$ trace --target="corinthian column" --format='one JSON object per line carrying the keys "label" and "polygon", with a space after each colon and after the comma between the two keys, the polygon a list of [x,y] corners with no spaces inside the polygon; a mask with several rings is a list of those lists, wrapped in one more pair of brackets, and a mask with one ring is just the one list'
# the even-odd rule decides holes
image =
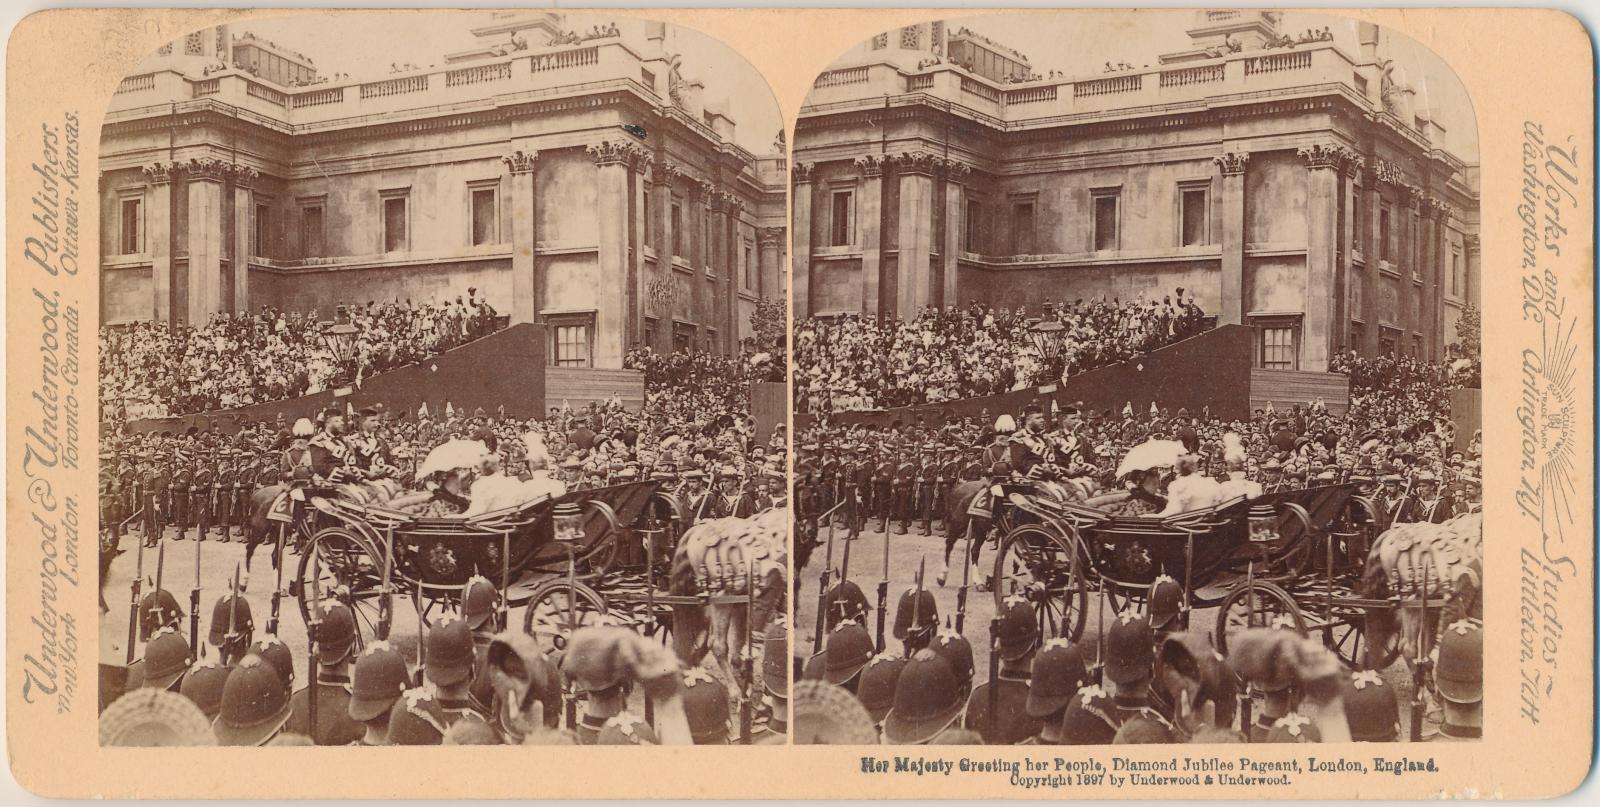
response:
{"label": "corinthian column", "polygon": [[885,313],[881,298],[881,254],[882,188],[884,168],[884,159],[874,155],[867,155],[854,160],[861,177],[861,190],[855,225],[860,240],[862,275],[862,314],[866,316],[879,316]]}
{"label": "corinthian column", "polygon": [[594,289],[596,309],[593,343],[593,364],[597,367],[620,367],[625,347],[626,329],[625,293],[623,289],[626,278],[627,246],[627,171],[636,147],[626,143],[608,141],[586,147],[597,168],[596,216],[599,225],[598,272]]}
{"label": "corinthian column", "polygon": [[1308,168],[1307,193],[1307,226],[1308,238],[1306,255],[1305,314],[1302,326],[1301,369],[1325,372],[1334,338],[1335,282],[1335,251],[1338,239],[1336,202],[1340,175],[1349,153],[1341,146],[1333,144],[1316,144],[1300,148],[1297,152]]}
{"label": "corinthian column", "polygon": [[798,320],[812,315],[813,307],[810,295],[813,222],[813,190],[812,177],[815,165],[811,163],[796,162],[791,165],[791,177],[793,181],[793,211],[791,225],[793,243],[791,256],[794,316]]}
{"label": "corinthian column", "polygon": [[1242,324],[1245,306],[1243,276],[1245,204],[1245,174],[1249,158],[1248,152],[1230,152],[1213,158],[1222,175],[1221,222],[1222,229],[1220,294],[1221,304],[1218,316],[1219,324]]}
{"label": "corinthian column", "polygon": [[196,158],[188,163],[188,228],[189,250],[188,279],[188,320],[193,325],[201,325],[221,309],[221,260],[223,252],[222,226],[223,206],[223,183],[229,165],[210,158]]}
{"label": "corinthian column", "polygon": [[170,325],[174,322],[171,301],[172,268],[171,247],[171,216],[172,178],[183,168],[175,162],[158,162],[142,168],[150,184],[150,208],[146,216],[147,249],[152,259],[151,314],[155,321]]}
{"label": "corinthian column", "polygon": [[511,216],[512,256],[512,294],[510,316],[510,324],[538,322],[542,303],[541,279],[537,271],[536,194],[537,151],[519,149],[501,158],[509,174],[509,208]]}

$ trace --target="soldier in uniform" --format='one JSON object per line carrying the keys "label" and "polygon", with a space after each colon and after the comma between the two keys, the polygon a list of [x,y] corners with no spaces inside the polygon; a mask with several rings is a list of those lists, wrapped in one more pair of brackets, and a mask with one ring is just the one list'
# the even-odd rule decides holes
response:
{"label": "soldier in uniform", "polygon": [[233,523],[233,504],[238,470],[234,453],[231,449],[223,448],[218,452],[217,471],[215,479],[215,488],[214,505],[216,512],[215,522],[219,528],[220,535],[219,541],[226,543],[230,541],[230,535]]}
{"label": "soldier in uniform", "polygon": [[487,714],[473,702],[470,691],[476,662],[473,637],[468,622],[459,618],[453,618],[430,629],[426,638],[426,658],[425,677],[435,688],[446,729],[461,721],[480,723],[484,729],[490,728]]}
{"label": "soldier in uniform", "polygon": [[[965,727],[978,732],[987,745],[1011,745],[1020,743],[1039,734],[1043,727],[1042,721],[1027,711],[1030,677],[1036,650],[1039,644],[1037,617],[1033,607],[1020,595],[1012,595],[1005,600],[997,637],[1000,656],[998,677],[975,688],[966,706]],[[991,696],[998,710],[992,718],[990,712]]]}
{"label": "soldier in uniform", "polygon": [[959,722],[966,702],[964,690],[956,673],[945,659],[930,649],[924,648],[914,653],[901,671],[896,684],[893,705],[883,719],[883,734],[885,742],[891,744],[927,744]]}
{"label": "soldier in uniform", "polygon": [[242,452],[235,481],[233,512],[241,541],[245,539],[249,523],[251,498],[257,488],[261,472],[259,459]]}
{"label": "soldier in uniform", "polygon": [[863,530],[868,520],[873,517],[873,495],[874,491],[873,476],[875,465],[872,459],[870,446],[864,442],[857,445],[848,472],[845,495],[852,498],[852,503],[846,507],[850,514],[848,529],[848,537],[853,538]]}
{"label": "soldier in uniform", "polygon": [[1481,620],[1464,618],[1445,627],[1439,641],[1437,665],[1434,674],[1434,683],[1443,705],[1444,720],[1431,740],[1445,742],[1477,740],[1482,736],[1483,664],[1483,638]]}
{"label": "soldier in uniform", "polygon": [[962,468],[959,458],[959,449],[953,445],[946,445],[941,448],[938,463],[933,498],[929,511],[929,520],[925,525],[924,535],[931,532],[932,521],[939,521],[943,528],[944,514],[949,505],[950,494],[954,487],[961,479]]}
{"label": "soldier in uniform", "polygon": [[211,506],[215,491],[215,471],[212,458],[197,452],[193,466],[188,495],[190,515],[197,532],[195,541],[204,541],[212,521],[212,511]]}
{"label": "soldier in uniform", "polygon": [[291,714],[287,689],[276,670],[258,656],[248,654],[230,671],[223,690],[219,713],[214,728],[219,744],[229,746],[263,746],[281,731]]}
{"label": "soldier in uniform", "polygon": [[1414,494],[1407,499],[1407,506],[1403,508],[1397,521],[1410,522],[1442,523],[1453,516],[1451,502],[1438,494],[1438,478],[1430,471],[1424,470],[1417,473],[1414,479]]}
{"label": "soldier in uniform", "polygon": [[369,644],[363,649],[353,668],[347,712],[349,718],[364,725],[363,737],[352,745],[377,746],[389,744],[389,719],[395,703],[405,691],[410,676],[404,657],[385,642],[378,641]]}
{"label": "soldier in uniform", "polygon": [[895,465],[894,486],[892,493],[893,517],[897,522],[896,533],[902,535],[907,533],[921,495],[921,468],[917,455],[902,450],[902,460]]}
{"label": "soldier in uniform", "polygon": [[1111,692],[1098,685],[1086,686],[1080,689],[1078,697],[1069,703],[1063,719],[1063,740],[1065,744],[1080,745],[1111,744],[1124,724],[1136,720],[1149,721],[1171,733],[1175,731],[1169,720],[1150,705],[1149,694],[1154,668],[1153,632],[1148,620],[1131,611],[1120,615],[1107,633],[1104,676]]}
{"label": "soldier in uniform", "polygon": [[934,516],[934,506],[941,477],[941,471],[937,447],[932,443],[925,443],[922,448],[922,456],[918,471],[913,516],[921,522],[920,535],[926,536],[931,535],[931,526]]}
{"label": "soldier in uniform", "polygon": [[145,547],[155,547],[162,536],[165,514],[165,492],[168,485],[167,477],[159,471],[155,463],[147,456],[141,456],[140,506],[143,510],[142,521]]}
{"label": "soldier in uniform", "polygon": [[1083,648],[1063,638],[1053,638],[1046,641],[1033,660],[1025,709],[1028,716],[1039,722],[1040,731],[1036,739],[1036,744],[1062,744],[1061,732],[1064,715],[1068,706],[1088,680],[1089,676],[1083,657]]}
{"label": "soldier in uniform", "polygon": [[889,445],[880,449],[872,471],[872,515],[878,522],[878,532],[888,533],[889,523],[894,507],[893,488],[896,471],[896,465],[892,458],[893,446]]}
{"label": "soldier in uniform", "polygon": [[393,460],[391,448],[380,436],[379,431],[382,424],[381,414],[378,409],[368,407],[358,412],[358,429],[347,439],[350,449],[350,462],[353,467],[360,470],[364,478],[371,479],[392,476]]}
{"label": "soldier in uniform", "polygon": [[351,481],[352,474],[349,468],[351,451],[344,440],[345,432],[344,416],[336,406],[326,410],[322,428],[308,442],[314,476],[321,484],[338,485]]}
{"label": "soldier in uniform", "polygon": [[1260,466],[1261,477],[1260,482],[1264,493],[1274,493],[1282,489],[1282,464],[1275,458],[1270,458]]}
{"label": "soldier in uniform", "polygon": [[291,714],[286,731],[311,737],[314,744],[323,746],[348,745],[358,742],[366,733],[365,725],[351,717],[349,710],[352,694],[350,670],[357,638],[354,617],[350,607],[341,603],[327,607],[317,630],[316,726],[310,724],[310,684],[294,692],[290,699]]}

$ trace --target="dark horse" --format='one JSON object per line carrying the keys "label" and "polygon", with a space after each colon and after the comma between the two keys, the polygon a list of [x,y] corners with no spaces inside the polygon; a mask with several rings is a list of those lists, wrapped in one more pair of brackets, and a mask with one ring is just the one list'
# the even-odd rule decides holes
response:
{"label": "dark horse", "polygon": [[986,539],[991,530],[992,522],[990,518],[971,515],[969,511],[973,502],[989,483],[981,481],[961,481],[952,488],[947,498],[944,522],[946,532],[943,556],[943,565],[937,581],[942,586],[947,581],[951,555],[958,541],[967,536],[970,528],[972,537],[967,563],[976,564]]}

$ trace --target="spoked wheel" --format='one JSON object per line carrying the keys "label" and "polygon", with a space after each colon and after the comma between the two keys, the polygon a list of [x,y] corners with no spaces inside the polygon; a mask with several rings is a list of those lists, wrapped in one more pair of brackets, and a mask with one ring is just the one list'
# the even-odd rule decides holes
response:
{"label": "spoked wheel", "polygon": [[382,575],[380,550],[360,535],[344,527],[331,527],[318,532],[309,539],[299,561],[291,593],[297,598],[301,617],[306,624],[310,625],[313,597],[320,595],[324,601],[336,599],[352,608],[358,631],[358,644],[377,635],[381,617],[380,598]]}
{"label": "spoked wheel", "polygon": [[1014,594],[1024,597],[1032,603],[1038,615],[1042,635],[1047,638],[1062,637],[1075,641],[1081,637],[1086,623],[1088,590],[1081,553],[1075,535],[1063,536],[1051,528],[1041,525],[1023,525],[1006,534],[996,554],[992,584],[997,612],[1004,608],[1006,599]]}
{"label": "spoked wheel", "polygon": [[1241,631],[1253,628],[1271,627],[1281,617],[1288,617],[1301,637],[1307,635],[1307,627],[1303,614],[1291,596],[1279,586],[1262,579],[1247,583],[1242,583],[1227,594],[1220,603],[1216,619],[1215,641],[1218,651],[1226,656],[1228,638]]}
{"label": "spoked wheel", "polygon": [[604,599],[593,589],[582,583],[570,583],[562,578],[542,584],[530,597],[524,615],[524,631],[535,639],[543,652],[564,650],[572,634],[580,628],[600,624],[607,610]]}
{"label": "spoked wheel", "polygon": [[1394,664],[1400,653],[1397,634],[1390,632],[1384,648],[1371,645],[1366,634],[1363,617],[1354,616],[1339,620],[1323,629],[1324,644],[1334,652],[1347,667],[1357,670],[1384,670]]}

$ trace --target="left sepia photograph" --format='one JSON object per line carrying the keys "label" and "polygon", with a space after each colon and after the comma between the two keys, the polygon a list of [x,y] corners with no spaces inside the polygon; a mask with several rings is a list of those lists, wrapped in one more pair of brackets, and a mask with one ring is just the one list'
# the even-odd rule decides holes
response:
{"label": "left sepia photograph", "polygon": [[99,157],[100,745],[757,745],[785,742],[791,660],[788,638],[787,158],[780,109],[764,78],[730,47],[695,31],[647,20],[548,12],[352,12],[248,19],[194,31],[162,46],[120,81],[103,122]]}

